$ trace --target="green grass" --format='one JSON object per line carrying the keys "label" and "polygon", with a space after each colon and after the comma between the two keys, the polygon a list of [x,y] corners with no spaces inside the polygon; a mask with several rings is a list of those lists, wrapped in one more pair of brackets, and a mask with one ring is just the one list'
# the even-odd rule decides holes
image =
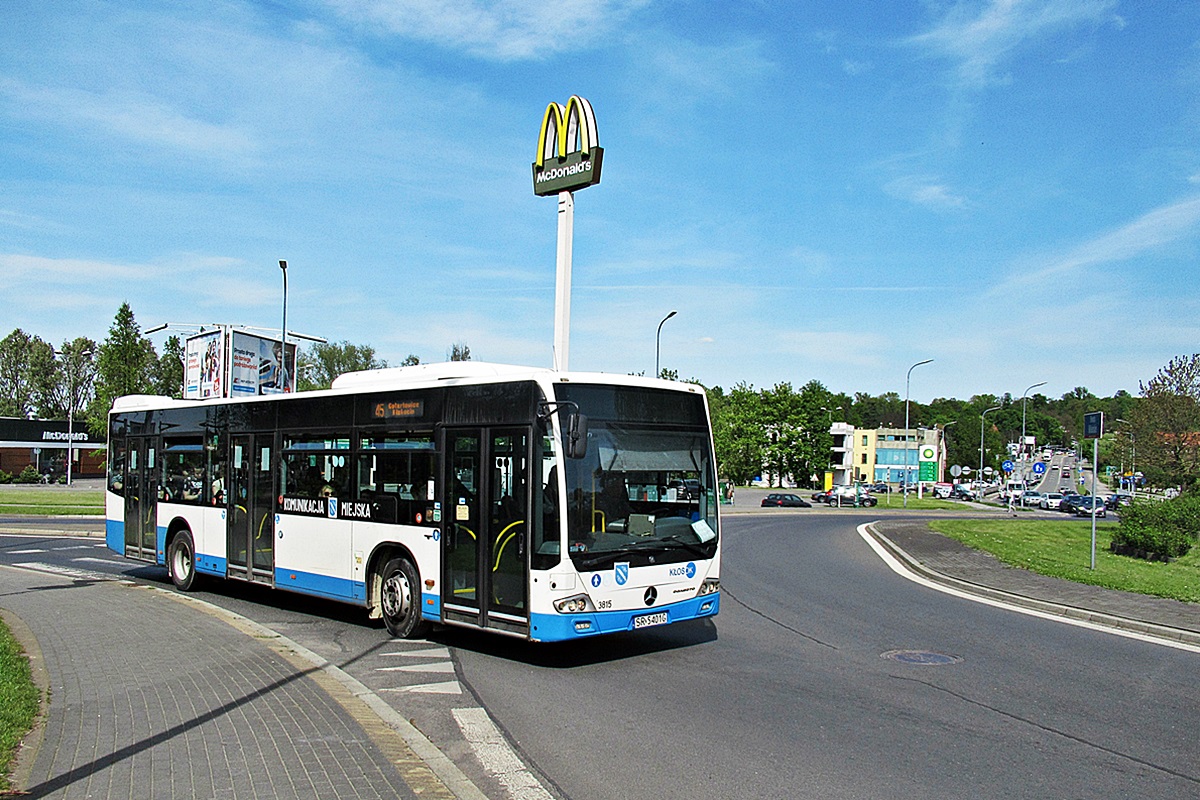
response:
{"label": "green grass", "polygon": [[46,486],[39,487],[4,485],[0,487],[0,513],[46,516],[61,515],[104,515],[104,491],[96,489],[68,489],[64,487]]}
{"label": "green grass", "polygon": [[28,659],[6,626],[0,621],[0,791],[11,790],[9,775],[14,754],[21,741],[31,728],[39,709],[39,692],[32,682]]}
{"label": "green grass", "polygon": [[1008,565],[1081,583],[1191,602],[1200,602],[1200,548],[1194,548],[1189,554],[1170,563],[1156,562],[1114,554],[1108,549],[1117,523],[1098,523],[1096,533],[1096,570],[1091,570],[1091,520],[1071,521],[1005,519],[990,520],[936,520],[929,523],[932,529],[974,548],[991,553]]}
{"label": "green grass", "polygon": [[[939,510],[972,511],[977,510],[958,501],[941,500],[930,496],[919,498],[914,495],[910,495],[907,502],[907,510]],[[879,501],[877,508],[883,509],[888,508],[894,508],[905,509],[904,495],[898,494],[892,495],[874,495]]]}

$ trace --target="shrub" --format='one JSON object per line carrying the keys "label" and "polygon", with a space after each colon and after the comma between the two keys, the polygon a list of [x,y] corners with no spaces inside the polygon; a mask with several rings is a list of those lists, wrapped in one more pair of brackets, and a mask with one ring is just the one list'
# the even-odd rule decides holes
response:
{"label": "shrub", "polygon": [[1197,541],[1197,537],[1200,532],[1200,496],[1190,494],[1174,499],[1160,502],[1150,501],[1137,501],[1121,510],[1120,522],[1113,538],[1114,545],[1119,545],[1168,557],[1178,557],[1186,554]]}
{"label": "shrub", "polygon": [[10,484],[13,480],[13,475],[0,469],[0,484]]}
{"label": "shrub", "polygon": [[27,465],[15,479],[16,483],[26,484],[39,483],[41,480],[41,474],[31,465]]}

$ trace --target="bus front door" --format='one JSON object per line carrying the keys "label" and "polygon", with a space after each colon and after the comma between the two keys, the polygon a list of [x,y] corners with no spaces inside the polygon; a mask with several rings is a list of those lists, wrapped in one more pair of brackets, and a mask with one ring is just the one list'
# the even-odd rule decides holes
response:
{"label": "bus front door", "polygon": [[527,635],[528,631],[528,551],[530,494],[531,430],[526,428],[447,429],[443,511],[443,607],[446,620]]}
{"label": "bus front door", "polygon": [[157,561],[157,496],[158,492],[156,439],[149,437],[129,437],[124,479],[125,519],[125,556],[135,559]]}
{"label": "bus front door", "polygon": [[274,476],[272,468],[273,437],[269,435],[239,434],[230,437],[231,454],[226,497],[227,573],[229,577],[271,584],[274,582],[273,523],[274,501]]}

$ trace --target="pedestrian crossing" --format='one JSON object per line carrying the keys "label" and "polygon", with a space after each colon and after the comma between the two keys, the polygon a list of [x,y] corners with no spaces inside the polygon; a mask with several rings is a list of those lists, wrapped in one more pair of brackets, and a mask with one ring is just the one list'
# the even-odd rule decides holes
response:
{"label": "pedestrian crossing", "polygon": [[[374,669],[378,683],[383,684],[377,691],[392,693],[460,695],[464,692],[459,680],[428,680],[433,676],[455,674],[455,669],[448,647],[430,647],[414,642],[412,648],[406,648],[400,643],[395,643],[394,649],[378,654],[384,664]],[[401,679],[409,676],[416,678],[427,676],[421,682],[395,685]],[[420,659],[418,663],[395,663],[393,659]]]}

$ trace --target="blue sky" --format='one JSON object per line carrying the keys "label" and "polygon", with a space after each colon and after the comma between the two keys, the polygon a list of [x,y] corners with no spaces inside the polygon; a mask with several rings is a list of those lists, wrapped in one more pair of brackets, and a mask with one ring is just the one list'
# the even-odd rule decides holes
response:
{"label": "blue sky", "polygon": [[1174,356],[1199,351],[1200,141],[1200,4],[1067,0],[964,2],[682,2],[678,0],[412,0],[339,0],[49,3],[1,0],[0,31],[0,336],[18,327],[57,343],[81,335],[103,339],[120,302],[128,300],[144,329],[165,321],[280,326],[282,283],[278,260],[289,260],[289,329],[372,346],[387,360],[444,361],[452,343],[466,342],[475,359],[550,366],[554,321],[556,202],[533,196],[530,168],[546,103],[579,94],[593,103],[605,156],[602,184],[576,193],[570,368],[653,373],[656,325],[672,308],[680,312],[662,327],[661,364],[710,385],[822,382],[833,391],[901,392],[909,365],[935,358],[912,374],[913,399],[1013,392],[1042,380],[1050,397],[1083,385],[1099,395],[1136,389]]}

